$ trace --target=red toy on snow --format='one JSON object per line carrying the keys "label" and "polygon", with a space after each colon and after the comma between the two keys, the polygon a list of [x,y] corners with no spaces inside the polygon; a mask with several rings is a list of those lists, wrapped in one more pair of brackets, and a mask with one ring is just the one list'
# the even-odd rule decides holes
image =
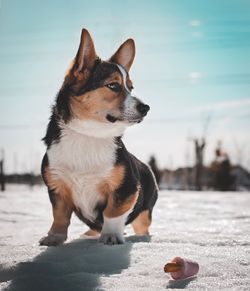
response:
{"label": "red toy on snow", "polygon": [[164,270],[166,273],[170,273],[171,277],[176,280],[185,279],[189,277],[191,277],[197,274],[199,270],[199,265],[198,263],[188,259],[184,259],[180,257],[176,257],[169,263],[168,263],[164,266]]}

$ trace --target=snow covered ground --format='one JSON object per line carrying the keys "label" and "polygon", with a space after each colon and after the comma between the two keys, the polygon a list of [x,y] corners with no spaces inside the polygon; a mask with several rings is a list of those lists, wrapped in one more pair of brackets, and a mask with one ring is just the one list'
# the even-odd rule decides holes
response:
{"label": "snow covered ground", "polygon": [[[200,193],[190,192],[161,191],[154,213],[150,237],[138,237],[134,236],[130,227],[126,228],[126,241],[125,245],[107,246],[100,243],[95,239],[78,238],[87,228],[74,217],[69,230],[69,238],[66,244],[59,247],[43,247],[38,245],[38,240],[48,231],[51,221],[51,209],[45,188],[35,188],[31,191],[23,186],[18,188],[13,186],[0,195],[0,290],[38,291],[43,290],[73,291],[88,290],[148,290],[152,291],[170,289],[203,290],[250,290],[250,193],[214,193],[204,192]],[[200,265],[200,271],[197,277],[182,281],[173,281],[163,270],[164,264],[176,256],[182,256],[198,261]]]}

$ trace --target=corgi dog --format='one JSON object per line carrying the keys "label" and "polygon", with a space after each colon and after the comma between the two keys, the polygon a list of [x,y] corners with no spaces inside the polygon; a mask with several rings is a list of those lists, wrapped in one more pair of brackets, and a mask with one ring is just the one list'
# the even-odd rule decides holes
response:
{"label": "corgi dog", "polygon": [[92,38],[87,30],[83,29],[81,35],[79,48],[75,58],[66,74],[62,87],[57,95],[45,136],[43,139],[47,147],[42,163],[42,175],[48,190],[53,212],[53,223],[47,235],[40,240],[40,244],[49,246],[63,243],[67,238],[67,232],[73,211],[89,228],[86,235],[99,237],[99,241],[105,244],[124,244],[124,226],[131,222],[136,235],[148,235],[151,222],[152,210],[157,199],[158,188],[153,174],[149,167],[128,152],[122,141],[122,136],[126,128],[142,121],[151,108],[132,94],[133,86],[129,76],[129,71],[135,56],[135,45],[132,39],[126,40],[109,60],[103,61],[97,56]]}

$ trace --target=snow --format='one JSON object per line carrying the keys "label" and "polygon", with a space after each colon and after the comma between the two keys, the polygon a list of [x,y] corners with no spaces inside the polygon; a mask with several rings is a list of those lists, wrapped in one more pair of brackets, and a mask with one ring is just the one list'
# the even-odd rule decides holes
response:
{"label": "snow", "polygon": [[[31,190],[24,186],[14,187],[9,186],[7,191],[0,194],[0,290],[37,291],[44,290],[70,290],[74,291],[87,290],[155,290],[176,289],[197,290],[250,290],[250,193],[187,192],[167,191],[161,191],[154,211],[150,237],[138,237],[134,236],[130,227],[126,228],[126,241],[124,245],[108,246],[99,243],[97,239],[78,238],[87,228],[77,218],[73,218],[69,231],[69,237],[67,243],[59,247],[46,247],[38,245],[38,240],[48,232],[51,221],[51,208],[45,187],[36,187]],[[198,261],[200,265],[200,271],[197,277],[181,281],[173,281],[163,270],[164,265],[176,256],[182,256]]]}

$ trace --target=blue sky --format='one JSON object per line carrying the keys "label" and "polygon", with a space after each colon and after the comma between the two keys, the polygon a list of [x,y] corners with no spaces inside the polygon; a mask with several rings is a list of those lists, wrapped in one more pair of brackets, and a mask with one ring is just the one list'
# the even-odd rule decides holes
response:
{"label": "blue sky", "polygon": [[0,5],[0,132],[1,136],[0,147],[5,149],[6,161],[6,170],[10,172],[15,168],[19,171],[39,170],[39,163],[45,148],[40,140],[43,136],[50,112],[50,107],[60,86],[65,72],[78,47],[81,28],[86,27],[93,36],[98,54],[104,59],[108,58],[124,40],[132,36],[136,41],[137,55],[131,72],[136,94],[151,106],[151,111],[143,123],[127,130],[124,138],[128,149],[147,162],[149,154],[156,154],[160,165],[166,167],[175,167],[193,163],[193,148],[189,138],[202,136],[204,123],[208,115],[212,117],[207,130],[208,143],[205,159],[208,164],[213,157],[214,148],[218,140],[222,140],[224,149],[228,152],[234,162],[241,161],[250,169],[250,65],[250,1],[235,0],[183,1],[176,0],[162,1],[64,1],[35,1],[1,0]]}

